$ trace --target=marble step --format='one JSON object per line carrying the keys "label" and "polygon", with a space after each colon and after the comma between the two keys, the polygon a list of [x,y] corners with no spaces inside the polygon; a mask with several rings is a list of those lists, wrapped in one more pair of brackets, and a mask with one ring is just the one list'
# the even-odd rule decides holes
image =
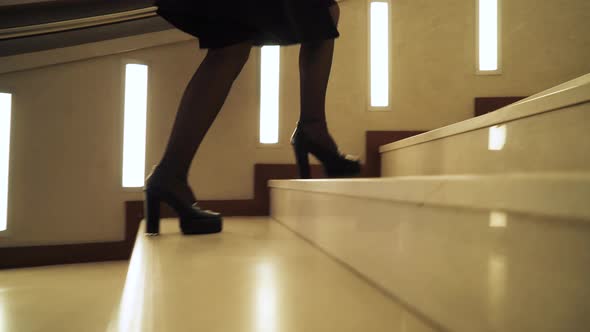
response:
{"label": "marble step", "polygon": [[491,113],[454,124],[403,140],[385,145],[380,148],[382,176],[433,175],[460,174],[486,174],[519,172],[590,171],[590,122],[590,74],[588,74]]}
{"label": "marble step", "polygon": [[226,217],[223,233],[201,236],[184,236],[180,233],[177,218],[162,219],[161,236],[145,237],[145,222],[141,223],[131,261],[64,265],[0,271],[0,332],[48,331],[71,332],[183,332],[187,331],[232,332],[250,331],[255,332],[356,332],[360,331],[383,332],[440,332],[400,306],[359,277],[268,217]]}
{"label": "marble step", "polygon": [[586,308],[590,307],[590,288],[587,281],[590,274],[590,209],[583,199],[590,196],[590,173],[569,174],[540,173],[536,174],[506,175],[397,177],[378,179],[329,180],[271,180],[271,216],[331,256],[345,264],[394,298],[405,307],[447,331],[579,331],[590,325]]}

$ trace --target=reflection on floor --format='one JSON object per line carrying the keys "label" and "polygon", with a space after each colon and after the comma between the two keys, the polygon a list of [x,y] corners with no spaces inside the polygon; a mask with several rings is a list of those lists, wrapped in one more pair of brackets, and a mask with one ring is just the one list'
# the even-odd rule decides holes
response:
{"label": "reflection on floor", "polygon": [[144,237],[141,228],[131,262],[100,263],[0,271],[0,332],[41,331],[117,331],[121,332],[146,331],[217,331],[288,332],[368,331],[419,332],[433,331],[381,292],[347,269],[279,224],[268,218],[226,218],[224,233],[205,236],[181,236],[176,219],[166,219],[162,226],[162,235],[158,237]]}

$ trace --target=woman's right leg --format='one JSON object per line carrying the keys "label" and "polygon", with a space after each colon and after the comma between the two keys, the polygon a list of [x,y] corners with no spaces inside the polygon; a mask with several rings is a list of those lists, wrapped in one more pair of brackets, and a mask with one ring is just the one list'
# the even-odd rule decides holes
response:
{"label": "woman's right leg", "polygon": [[[300,69],[300,93],[301,103],[300,116],[299,120],[301,129],[305,129],[312,133],[315,139],[322,143],[326,146],[335,147],[335,143],[328,132],[325,110],[326,96],[332,65],[334,51],[335,41],[331,39],[319,41],[303,43],[300,49],[299,63]],[[340,15],[340,8],[337,3],[329,8],[333,21],[337,27]]]}
{"label": "woman's right leg", "polygon": [[[332,65],[335,43],[334,39],[325,40],[302,43],[300,51],[300,77],[301,105],[300,118],[292,137],[292,143],[294,147],[300,178],[307,178],[311,177],[309,164],[308,153],[312,153],[322,162],[325,173],[328,177],[354,176],[360,172],[360,163],[356,157],[344,155],[340,152],[336,143],[329,133],[325,114],[326,94]],[[340,10],[338,4],[334,3],[329,8],[334,24],[338,25]]]}
{"label": "woman's right leg", "polygon": [[[158,165],[158,169],[169,177],[175,178],[182,184],[187,184],[188,174],[189,169],[194,156],[203,139],[220,111],[233,84],[248,59],[252,45],[250,41],[218,49],[211,49],[188,84],[181,100],[170,137],[163,157]],[[187,200],[196,201],[195,196],[187,185],[185,188],[169,188]]]}

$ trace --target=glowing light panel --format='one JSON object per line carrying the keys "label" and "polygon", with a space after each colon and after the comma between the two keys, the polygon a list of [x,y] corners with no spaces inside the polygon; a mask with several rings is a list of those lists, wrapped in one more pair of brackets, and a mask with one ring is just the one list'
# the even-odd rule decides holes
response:
{"label": "glowing light panel", "polygon": [[280,71],[280,46],[264,46],[261,50],[261,67],[260,122],[260,143],[267,144],[276,144],[279,140],[279,111]]}
{"label": "glowing light panel", "polygon": [[371,107],[385,107],[389,106],[389,4],[386,2],[372,2],[370,9],[370,52],[371,94]]}
{"label": "glowing light panel", "polygon": [[134,64],[126,64],[125,88],[124,125],[123,168],[123,187],[140,187],[144,186],[145,166],[146,142],[147,93],[148,81],[148,68],[146,65]]}
{"label": "glowing light panel", "polygon": [[498,0],[479,0],[479,71],[495,71],[499,69],[498,58],[498,24],[499,20],[498,11]]}
{"label": "glowing light panel", "polygon": [[9,164],[11,120],[12,95],[7,93],[0,93],[0,232],[7,230],[8,195],[9,169]]}

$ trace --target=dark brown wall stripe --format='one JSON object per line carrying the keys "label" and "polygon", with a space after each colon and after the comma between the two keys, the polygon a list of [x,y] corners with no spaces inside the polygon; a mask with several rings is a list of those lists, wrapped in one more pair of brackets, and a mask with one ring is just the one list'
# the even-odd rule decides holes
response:
{"label": "dark brown wall stripe", "polygon": [[126,228],[125,241],[60,245],[22,247],[4,248],[0,248],[0,269],[28,267],[62,264],[84,263],[104,261],[123,260],[129,259],[133,248],[139,223],[143,218],[143,202],[125,202],[126,212]]}
{"label": "dark brown wall stripe", "polygon": [[519,101],[527,97],[521,97],[517,96],[515,97],[481,97],[475,98],[475,116],[478,116],[489,113]]}

